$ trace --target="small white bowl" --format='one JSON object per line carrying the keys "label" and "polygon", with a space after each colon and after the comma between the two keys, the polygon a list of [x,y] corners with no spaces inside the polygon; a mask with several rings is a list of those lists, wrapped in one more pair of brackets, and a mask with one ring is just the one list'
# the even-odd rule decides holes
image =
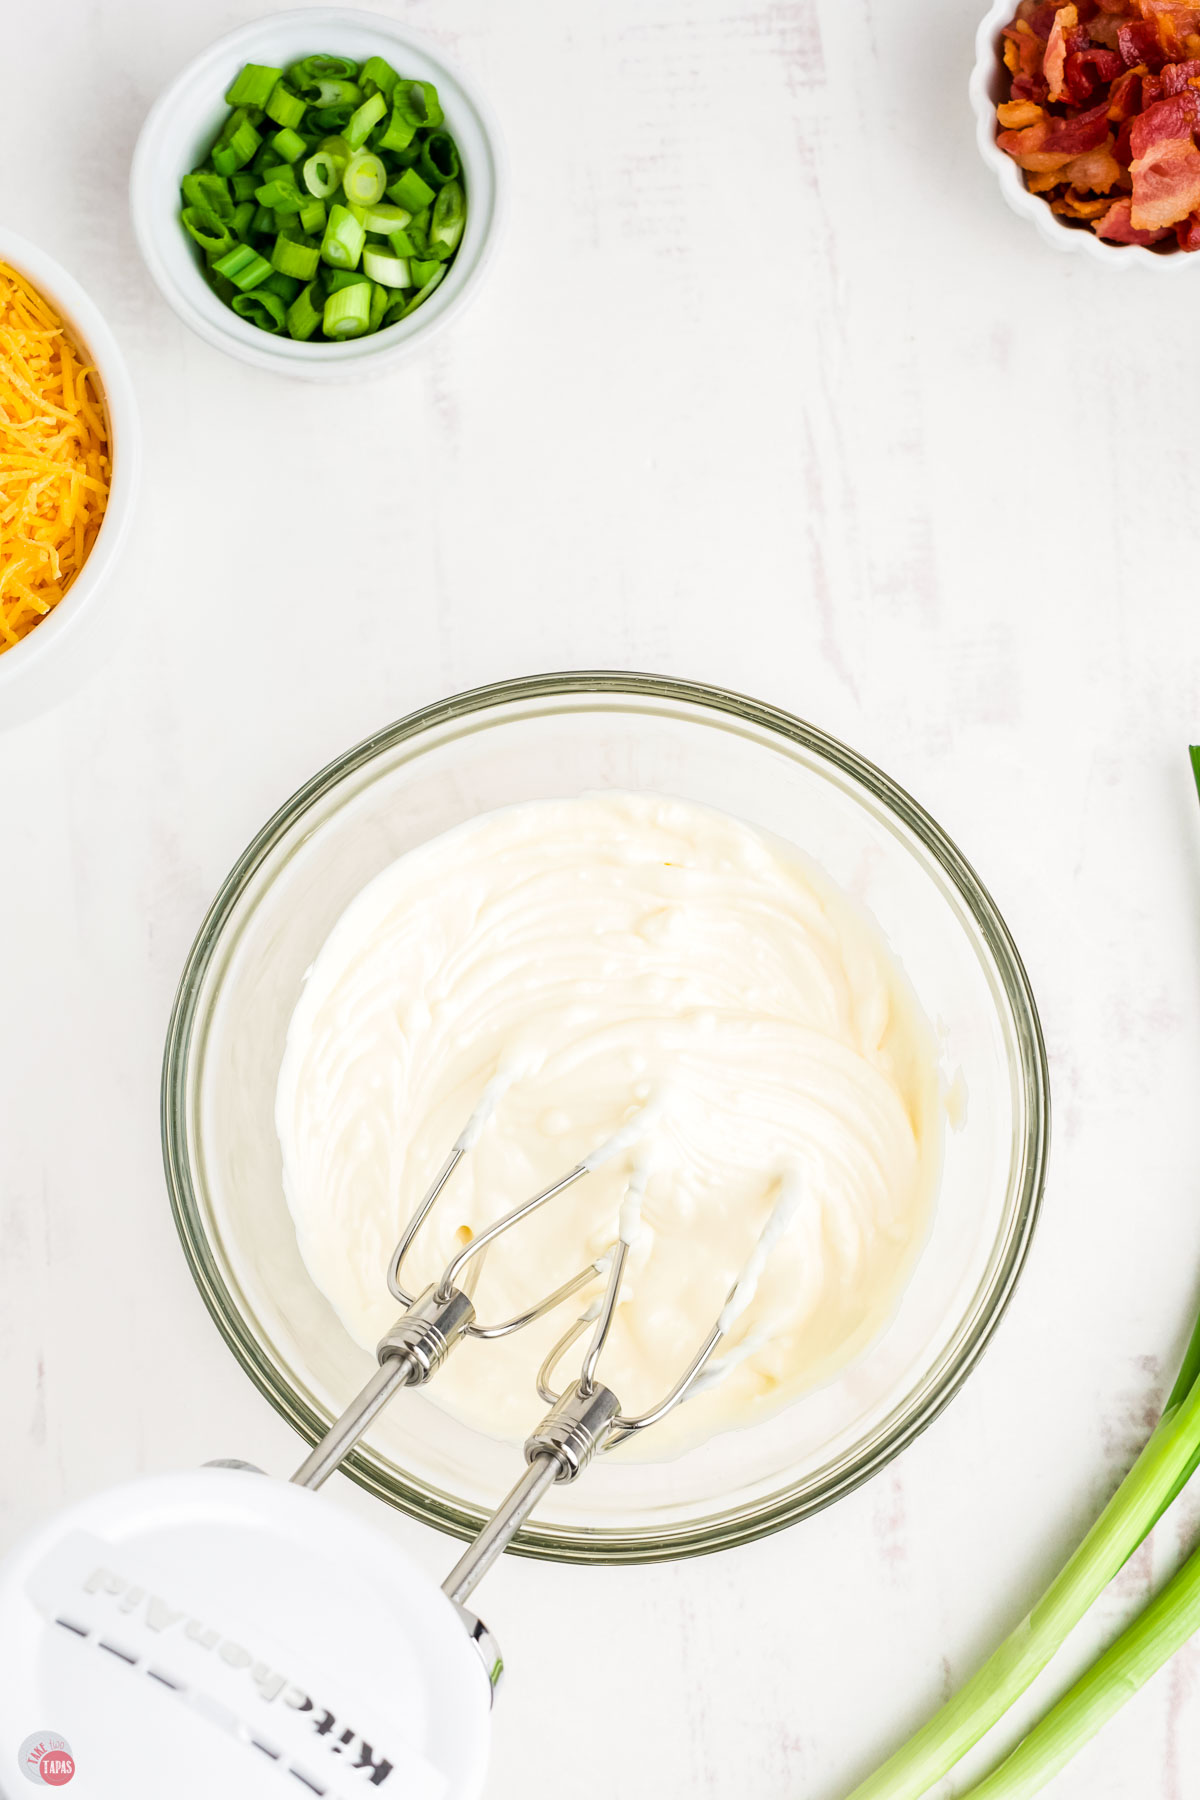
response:
{"label": "small white bowl", "polygon": [[1002,31],[1016,13],[1016,0],[994,0],[976,34],[976,59],[967,90],[976,119],[976,140],[984,163],[995,172],[1003,195],[1012,210],[1033,224],[1045,242],[1057,249],[1078,253],[1113,270],[1137,267],[1165,274],[1200,262],[1200,253],[1183,252],[1177,248],[1158,251],[1143,246],[1106,243],[1089,229],[1063,222],[1043,197],[1028,191],[1021,168],[996,144],[996,106],[1006,97],[1007,75],[1001,56]]}
{"label": "small white bowl", "polygon": [[[502,142],[489,108],[467,77],[437,51],[396,21],[382,15],[337,7],[319,7],[283,13],[251,22],[220,39],[185,67],[154,104],[143,126],[133,157],[130,191],[133,224],[141,252],[158,287],[180,318],[211,345],[258,367],[313,380],[348,380],[371,373],[407,358],[461,311],[477,290],[497,244],[504,188]],[[198,252],[180,224],[180,179],[203,158],[227,113],[223,95],[238,71],[247,61],[282,67],[306,55],[325,52],[346,55],[360,62],[379,53],[406,75],[434,82],[461,156],[467,194],[467,222],[459,250],[439,288],[410,317],[382,331],[340,343],[302,342],[268,333],[238,316],[215,295],[204,277]]]}
{"label": "small white bowl", "polygon": [[[9,722],[17,685],[25,687],[33,671],[40,671],[65,641],[77,637],[81,623],[94,617],[101,591],[108,581],[129,528],[140,481],[141,449],[140,423],[133,384],[118,344],[94,301],[62,266],[33,244],[9,230],[0,228],[0,261],[8,264],[48,301],[62,319],[75,343],[97,370],[109,431],[112,475],[105,515],[91,552],[60,602],[23,639],[0,654],[0,723]],[[54,696],[49,686],[37,696],[40,705]]]}

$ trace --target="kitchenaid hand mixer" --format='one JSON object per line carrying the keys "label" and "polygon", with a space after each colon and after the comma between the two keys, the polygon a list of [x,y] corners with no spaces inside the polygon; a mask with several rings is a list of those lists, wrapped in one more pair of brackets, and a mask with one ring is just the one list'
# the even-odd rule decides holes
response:
{"label": "kitchenaid hand mixer", "polygon": [[[599,1374],[640,1220],[648,1163],[633,1160],[612,1248],[525,1312],[492,1325],[479,1322],[473,1295],[488,1246],[598,1167],[644,1140],[652,1122],[647,1108],[568,1172],[465,1244],[433,1285],[414,1297],[400,1283],[406,1255],[461,1159],[470,1153],[508,1082],[501,1075],[489,1087],[401,1237],[388,1269],[388,1287],[405,1309],[377,1346],[378,1370],[285,1484],[238,1463],[142,1480],[102,1493],[61,1515],[20,1546],[0,1569],[0,1768],[19,1764],[35,1783],[72,1785],[80,1800],[248,1800],[308,1793],[340,1800],[374,1790],[412,1800],[467,1800],[480,1792],[486,1768],[490,1705],[502,1663],[488,1631],[463,1604],[552,1484],[576,1481],[593,1459],[653,1425],[763,1344],[763,1333],[751,1330],[719,1361],[715,1354],[749,1307],[770,1250],[786,1228],[796,1204],[796,1181],[788,1175],[754,1252],[690,1363],[657,1406],[629,1416]],[[316,1493],[399,1389],[428,1383],[464,1337],[494,1340],[522,1330],[591,1284],[600,1290],[547,1356],[537,1383],[549,1411],[524,1443],[525,1471],[440,1587],[383,1533]],[[556,1368],[591,1327],[578,1375],[559,1393],[552,1385]]]}

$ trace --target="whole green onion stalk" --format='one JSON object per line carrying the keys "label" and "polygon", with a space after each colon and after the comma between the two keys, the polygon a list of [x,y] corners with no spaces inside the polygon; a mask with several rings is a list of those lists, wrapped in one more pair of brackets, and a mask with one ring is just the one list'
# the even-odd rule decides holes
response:
{"label": "whole green onion stalk", "polygon": [[[901,1748],[849,1795],[847,1800],[918,1800],[986,1734],[1030,1685],[1176,1497],[1200,1463],[1200,1324],[1198,1319],[1176,1381],[1157,1426],[1125,1480],[1046,1593],[967,1683]],[[1037,1791],[1161,1663],[1200,1626],[1200,1554],[1196,1553],[1144,1612],[1040,1722],[1010,1757],[970,1792],[970,1800],[1018,1800]],[[1200,791],[1200,748],[1189,751],[1194,775]]]}

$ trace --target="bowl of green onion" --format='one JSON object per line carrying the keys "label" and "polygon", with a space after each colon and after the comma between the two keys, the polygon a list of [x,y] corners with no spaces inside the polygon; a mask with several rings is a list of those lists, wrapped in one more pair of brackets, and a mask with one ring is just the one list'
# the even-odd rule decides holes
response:
{"label": "bowl of green onion", "polygon": [[475,292],[495,250],[503,189],[500,137],[481,95],[445,57],[385,16],[336,8],[313,8],[255,21],[219,40],[187,66],[156,101],[141,131],[131,171],[131,211],[140,248],[157,286],[181,319],[210,344],[259,367],[313,379],[352,379],[409,356],[460,311]]}

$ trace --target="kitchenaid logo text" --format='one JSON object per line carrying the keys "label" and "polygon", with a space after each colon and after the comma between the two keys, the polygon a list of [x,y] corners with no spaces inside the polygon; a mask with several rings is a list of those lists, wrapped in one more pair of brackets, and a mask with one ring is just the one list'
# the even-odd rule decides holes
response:
{"label": "kitchenaid logo text", "polygon": [[[332,1754],[350,1759],[348,1766],[363,1772],[370,1784],[380,1788],[394,1771],[392,1762],[376,1755],[373,1747],[352,1728],[341,1728],[334,1712],[316,1705],[307,1692],[254,1656],[250,1650],[182,1610],[174,1608],[158,1596],[105,1568],[96,1569],[83,1583],[85,1593],[114,1597],[119,1613],[139,1616],[142,1625],[158,1635],[176,1633],[214,1655],[232,1669],[244,1669],[263,1700],[312,1715],[312,1729]],[[147,1670],[157,1681],[181,1691],[182,1685],[154,1670]],[[115,1645],[101,1645],[132,1664],[139,1661]],[[57,1621],[80,1636],[91,1635],[64,1619]],[[314,1792],[325,1793],[298,1771],[293,1770]],[[257,1745],[268,1755],[275,1754],[266,1745]]]}

